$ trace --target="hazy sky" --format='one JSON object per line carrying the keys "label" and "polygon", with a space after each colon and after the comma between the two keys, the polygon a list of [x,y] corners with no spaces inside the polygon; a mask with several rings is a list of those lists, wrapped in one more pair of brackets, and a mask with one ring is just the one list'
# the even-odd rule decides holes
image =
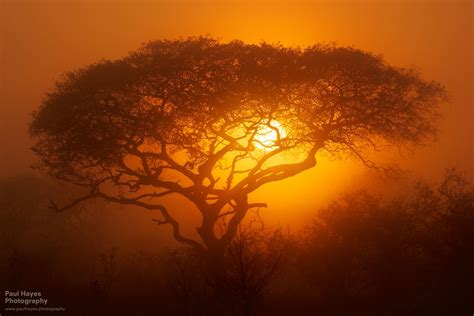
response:
{"label": "hazy sky", "polygon": [[[0,176],[26,173],[34,160],[29,148],[31,144],[27,132],[27,125],[32,111],[39,105],[44,94],[62,73],[104,58],[117,58],[138,47],[141,43],[156,39],[166,39],[208,34],[225,40],[240,39],[247,42],[265,41],[304,46],[319,42],[335,42],[340,45],[349,45],[383,55],[389,63],[399,66],[415,66],[425,79],[438,81],[445,85],[451,97],[451,102],[442,106],[443,118],[439,140],[429,147],[391,159],[401,161],[401,166],[415,170],[416,175],[440,174],[444,168],[456,166],[473,174],[473,74],[474,70],[473,51],[473,1],[293,1],[91,1],[0,0],[1,48],[0,72],[1,78],[0,109]],[[349,186],[354,180],[364,174],[363,168],[352,163],[343,163],[334,168],[334,163],[323,160],[316,169],[289,180],[284,185],[289,194],[281,199],[293,199],[304,204],[304,195],[317,190],[321,199],[331,195],[338,188]],[[271,192],[276,187],[269,187],[260,194]],[[304,187],[294,185],[300,182],[304,179]]]}

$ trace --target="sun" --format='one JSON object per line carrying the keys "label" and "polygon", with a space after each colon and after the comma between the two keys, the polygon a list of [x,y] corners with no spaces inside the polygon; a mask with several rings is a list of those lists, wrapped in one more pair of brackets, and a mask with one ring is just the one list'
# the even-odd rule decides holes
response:
{"label": "sun", "polygon": [[254,145],[258,148],[267,150],[268,149],[272,149],[278,146],[277,142],[283,140],[287,135],[286,131],[283,127],[278,121],[273,120],[269,123],[262,123],[257,132],[254,138]]}

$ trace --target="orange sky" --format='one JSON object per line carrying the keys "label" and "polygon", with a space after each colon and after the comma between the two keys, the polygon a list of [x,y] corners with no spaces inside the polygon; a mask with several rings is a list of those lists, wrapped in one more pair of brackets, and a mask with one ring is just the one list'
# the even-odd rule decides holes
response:
{"label": "orange sky", "polygon": [[[136,48],[142,43],[154,39],[183,37],[208,34],[225,40],[240,39],[247,42],[265,41],[304,46],[319,42],[335,42],[341,45],[349,45],[383,55],[389,63],[400,66],[416,66],[425,78],[438,81],[445,85],[451,97],[451,102],[443,106],[443,118],[439,141],[414,153],[390,158],[394,161],[400,160],[403,167],[413,170],[416,176],[439,175],[444,168],[456,166],[473,176],[473,74],[474,70],[473,51],[473,1],[463,1],[300,1],[116,1],[2,0],[0,5],[1,41],[0,73],[1,77],[0,110],[0,176],[26,173],[33,159],[29,149],[30,143],[27,133],[27,123],[34,108],[38,106],[43,95],[61,73],[96,61],[101,58],[117,58]],[[285,191],[269,203],[275,209],[285,204],[285,212],[295,212],[299,209],[314,209],[307,202],[309,194],[316,205],[361,181],[366,171],[358,164],[349,162],[335,163],[320,158],[318,168],[278,184],[272,184],[253,196],[257,200],[276,192]]]}

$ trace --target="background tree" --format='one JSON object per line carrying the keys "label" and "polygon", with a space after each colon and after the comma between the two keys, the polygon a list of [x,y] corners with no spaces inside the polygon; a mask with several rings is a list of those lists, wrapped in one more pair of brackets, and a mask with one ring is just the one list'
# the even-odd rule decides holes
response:
{"label": "background tree", "polygon": [[[438,184],[420,182],[415,186],[408,186],[406,192],[391,200],[365,190],[360,190],[344,194],[316,213],[312,224],[308,226],[299,248],[293,256],[292,266],[283,276],[280,287],[282,293],[274,296],[275,304],[280,304],[276,312],[282,314],[304,314],[308,310],[325,315],[340,315],[348,310],[357,315],[374,315],[383,310],[383,315],[447,315],[468,313],[474,306],[474,273],[472,268],[474,261],[474,189],[464,174],[457,170],[451,169],[446,171],[442,182]],[[289,306],[288,310],[280,310],[285,306]]]}
{"label": "background tree", "polygon": [[267,227],[257,212],[252,212],[249,219],[240,225],[234,238],[226,247],[224,261],[225,271],[209,270],[207,260],[192,248],[186,247],[175,249],[167,257],[172,260],[166,260],[166,275],[170,292],[174,293],[176,300],[175,304],[182,315],[250,315],[257,314],[265,307],[264,298],[271,295],[270,290],[272,282],[278,279],[282,266],[286,264],[282,262],[289,244],[289,233],[280,227]]}
{"label": "background tree", "polygon": [[[87,194],[65,206],[51,205],[58,211],[64,211],[88,199],[99,198],[118,203],[135,205],[160,212],[162,216],[157,222],[171,225],[176,240],[221,256],[249,209],[266,205],[249,201],[249,194],[265,184],[285,179],[315,166],[317,152],[349,153],[359,157],[368,167],[373,165],[365,156],[367,149],[384,144],[409,145],[418,144],[435,133],[434,120],[438,103],[445,97],[444,89],[437,83],[423,81],[414,70],[389,66],[379,57],[356,49],[317,45],[303,49],[264,44],[251,45],[238,41],[222,44],[212,38],[192,38],[178,41],[155,41],[119,60],[103,61],[66,74],[46,97],[40,108],[35,113],[30,127],[31,135],[37,140],[33,150],[40,158],[39,167],[55,177],[86,188]],[[159,199],[168,195],[181,195],[194,204],[203,218],[197,230],[201,240],[186,237],[181,233],[179,224]],[[227,229],[221,233],[217,232],[216,223],[223,218],[228,219]]]}

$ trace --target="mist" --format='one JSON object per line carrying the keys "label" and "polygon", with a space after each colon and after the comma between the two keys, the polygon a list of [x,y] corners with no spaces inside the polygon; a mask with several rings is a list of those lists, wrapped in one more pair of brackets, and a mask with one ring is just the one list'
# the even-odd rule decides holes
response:
{"label": "mist", "polygon": [[[364,190],[384,201],[405,201],[409,205],[420,192],[418,184],[438,189],[450,172],[458,174],[466,188],[462,196],[470,196],[474,179],[474,103],[473,1],[206,1],[104,1],[82,0],[68,2],[23,0],[3,0],[0,6],[0,183],[2,204],[2,270],[18,277],[0,280],[10,287],[36,287],[52,294],[60,304],[72,306],[71,310],[80,310],[76,297],[81,293],[109,295],[110,300],[104,306],[94,301],[105,316],[110,305],[117,304],[138,277],[134,268],[154,275],[140,279],[147,284],[142,295],[150,295],[154,288],[167,293],[164,278],[177,274],[168,267],[187,267],[190,274],[201,268],[193,254],[173,252],[184,245],[174,239],[172,226],[160,224],[156,212],[139,207],[95,200],[57,214],[51,204],[66,205],[88,191],[60,181],[32,167],[39,159],[30,148],[36,144],[29,132],[35,113],[68,72],[105,60],[116,60],[152,41],[177,40],[208,36],[222,43],[239,40],[248,45],[265,43],[303,49],[319,44],[350,47],[382,57],[386,63],[395,67],[415,69],[422,81],[440,83],[447,93],[448,100],[440,104],[437,135],[417,146],[394,146],[379,152],[370,152],[369,159],[381,165],[396,166],[397,172],[387,173],[368,167],[356,156],[340,156],[317,152],[315,167],[264,187],[249,194],[250,200],[268,204],[251,213],[242,223],[250,233],[260,237],[257,241],[249,239],[242,233],[237,241],[252,243],[266,260],[275,260],[273,252],[284,251],[267,247],[269,235],[286,248],[282,261],[311,252],[310,258],[316,262],[316,253],[339,264],[336,252],[316,250],[318,241],[328,237],[319,231],[316,240],[307,234],[309,228],[328,209],[344,212],[344,207],[334,207],[347,195]],[[189,200],[172,197],[163,199],[181,225],[184,237],[199,238],[199,223],[203,218]],[[259,301],[256,314],[271,310],[261,306],[273,306],[273,311],[289,288],[298,289],[304,284],[301,274],[294,285],[287,279],[276,278],[269,289],[268,304]],[[193,307],[198,311],[200,295],[216,289],[191,275],[190,282],[199,289],[189,290],[189,310],[178,312],[169,306],[169,313],[190,315]],[[334,288],[315,288],[320,294],[317,311],[324,313],[339,299]],[[248,303],[246,297],[239,302],[229,302],[209,312],[218,314],[229,306],[239,313]],[[45,279],[33,277],[36,272],[60,274],[58,283],[46,283]],[[111,260],[121,261],[123,272],[104,271],[112,265]],[[418,263],[422,266],[442,256],[438,253],[427,255]],[[343,235],[346,231],[337,231],[344,215],[335,215],[334,230]],[[344,300],[360,307],[364,299],[358,296],[352,302],[348,293]],[[433,311],[428,298],[417,298],[426,308],[423,312]],[[75,289],[76,276],[82,272],[87,280]],[[463,200],[461,210],[472,210],[470,197]],[[390,211],[389,203],[374,204],[376,210]],[[120,284],[112,290],[111,280],[122,272]],[[260,220],[267,229],[257,233],[253,225]],[[311,280],[321,280],[324,268],[320,266]],[[423,289],[434,299],[445,294]],[[301,291],[301,306],[312,305]],[[386,220],[396,226],[396,220],[384,218],[375,225],[383,226]],[[469,280],[468,271],[466,275],[456,276],[459,283]],[[306,265],[303,260],[293,267],[292,273]],[[21,280],[22,269],[34,272]],[[66,287],[69,295],[61,296],[60,287]],[[266,289],[254,295],[264,300]],[[170,299],[180,302],[181,291]],[[410,220],[410,225],[416,226],[415,220],[404,213]],[[267,263],[262,263],[261,270],[269,269]],[[38,268],[27,265],[31,260]],[[406,305],[399,310],[411,310]],[[373,239],[383,238],[374,233]],[[444,230],[442,224],[435,229]]]}

